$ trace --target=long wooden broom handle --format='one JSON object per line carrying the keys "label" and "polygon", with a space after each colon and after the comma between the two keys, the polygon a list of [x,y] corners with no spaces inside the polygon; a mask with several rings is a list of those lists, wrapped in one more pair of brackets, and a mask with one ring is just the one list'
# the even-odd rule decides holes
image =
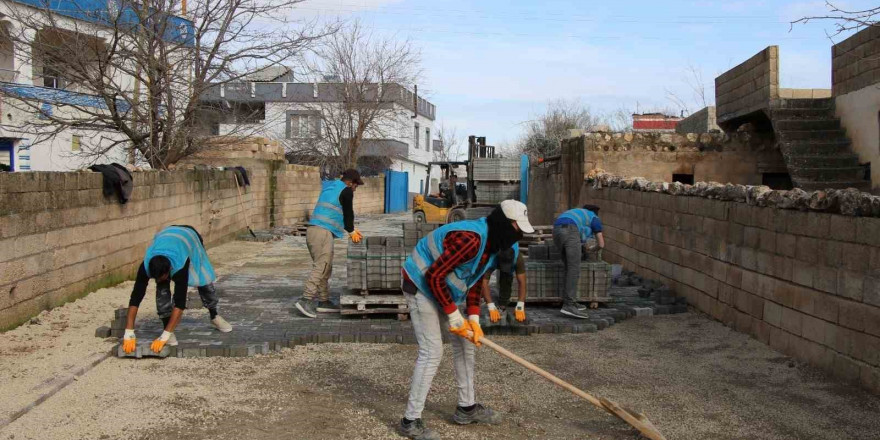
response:
{"label": "long wooden broom handle", "polygon": [[249,210],[245,209],[243,202],[241,188],[238,183],[238,176],[234,176],[235,185],[237,189],[240,208],[243,212],[246,219],[246,224],[249,230],[250,230]]}
{"label": "long wooden broom handle", "polygon": [[480,341],[480,342],[504,356],[532,371],[540,375],[554,383],[568,390],[576,395],[585,399],[594,405],[606,411],[609,411],[598,399],[574,386],[513,353],[484,337]]}

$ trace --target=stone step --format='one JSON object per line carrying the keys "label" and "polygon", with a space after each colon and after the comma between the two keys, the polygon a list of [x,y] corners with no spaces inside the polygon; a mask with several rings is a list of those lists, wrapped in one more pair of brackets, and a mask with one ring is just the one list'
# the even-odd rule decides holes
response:
{"label": "stone step", "polygon": [[834,105],[834,98],[810,98],[808,99],[778,99],[771,101],[770,109],[802,109],[806,108],[815,109],[832,109]]}
{"label": "stone step", "polygon": [[855,188],[861,191],[869,192],[871,188],[870,182],[862,180],[857,180],[855,181],[803,181],[801,182],[795,181],[795,186],[807,192],[820,190],[835,189],[840,189]]}
{"label": "stone step", "polygon": [[837,140],[805,141],[779,141],[780,150],[787,156],[806,155],[833,155],[850,154],[850,141],[847,139],[841,139]]}
{"label": "stone step", "polygon": [[846,132],[841,129],[824,130],[820,129],[812,129],[810,130],[782,131],[778,131],[779,139],[787,141],[810,140],[846,140]]}
{"label": "stone step", "polygon": [[824,155],[792,155],[785,158],[786,163],[790,167],[794,167],[817,168],[822,166],[826,166],[834,168],[845,167],[851,167],[858,166],[858,156],[854,154],[842,154],[830,155],[826,154]]}
{"label": "stone step", "polygon": [[858,181],[862,179],[864,175],[864,168],[860,167],[844,167],[836,168],[830,167],[808,168],[795,167],[789,166],[789,172],[793,180],[802,181],[808,180],[811,181]]}
{"label": "stone step", "polygon": [[833,130],[840,129],[840,121],[837,117],[832,119],[828,119],[806,120],[802,119],[782,120],[777,120],[773,121],[774,128],[778,132],[806,130]]}
{"label": "stone step", "polygon": [[833,119],[834,116],[830,109],[806,108],[785,108],[775,109],[771,109],[771,120],[824,120]]}

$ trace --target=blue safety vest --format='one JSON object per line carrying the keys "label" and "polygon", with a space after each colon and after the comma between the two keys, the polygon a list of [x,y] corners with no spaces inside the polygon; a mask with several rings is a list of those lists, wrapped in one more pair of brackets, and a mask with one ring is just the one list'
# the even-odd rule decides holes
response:
{"label": "blue safety vest", "polygon": [[573,220],[578,229],[582,243],[586,242],[589,238],[593,236],[593,232],[590,226],[594,218],[597,217],[596,214],[589,210],[577,208],[569,210],[560,215],[558,219],[564,219],[562,218]]}
{"label": "blue safety vest", "polygon": [[335,238],[340,238],[345,236],[343,210],[339,200],[340,193],[346,188],[346,184],[340,180],[322,181],[322,190],[319,197],[310,219],[309,224],[321,227],[331,232]]}
{"label": "blue safety vest", "polygon": [[443,252],[443,242],[447,234],[453,231],[468,231],[478,233],[481,238],[480,248],[477,255],[472,259],[456,267],[447,277],[447,283],[455,303],[460,304],[466,299],[468,289],[478,282],[489,268],[494,267],[497,255],[491,255],[486,264],[480,269],[479,264],[485,251],[485,247],[488,236],[488,227],[485,217],[475,220],[467,220],[448,224],[435,230],[419,241],[411,254],[406,260],[403,267],[410,279],[421,292],[426,293],[431,292],[425,276],[428,269]]}
{"label": "blue safety vest", "polygon": [[149,273],[149,261],[156,256],[162,256],[168,258],[171,264],[171,275],[175,274],[182,269],[188,258],[190,262],[188,276],[188,286],[199,287],[209,285],[215,281],[216,275],[205,250],[196,232],[190,228],[174,226],[170,226],[163,229],[156,234],[152,243],[147,249],[144,260],[144,266],[148,276],[152,277]]}

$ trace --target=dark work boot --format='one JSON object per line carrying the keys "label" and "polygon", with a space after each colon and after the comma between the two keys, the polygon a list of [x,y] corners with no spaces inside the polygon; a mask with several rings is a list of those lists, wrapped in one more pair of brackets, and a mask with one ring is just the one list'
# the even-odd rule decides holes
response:
{"label": "dark work boot", "polygon": [[500,416],[491,409],[480,404],[476,404],[470,411],[466,411],[460,407],[457,407],[453,417],[454,422],[461,425],[465,425],[475,423],[491,424],[493,425],[500,422]]}
{"label": "dark work boot", "polygon": [[420,418],[410,422],[405,419],[402,419],[399,427],[400,434],[410,439],[417,440],[438,440],[439,438],[429,429],[425,425],[422,419]]}

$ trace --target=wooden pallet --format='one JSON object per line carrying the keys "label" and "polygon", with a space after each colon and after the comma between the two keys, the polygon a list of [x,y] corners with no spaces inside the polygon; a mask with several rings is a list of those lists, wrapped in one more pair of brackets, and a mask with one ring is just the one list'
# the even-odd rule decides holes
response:
{"label": "wooden pallet", "polygon": [[409,309],[405,298],[402,294],[392,295],[394,294],[379,295],[371,294],[366,296],[360,295],[342,295],[340,298],[340,315],[362,315],[385,314],[397,314],[399,320],[404,320],[408,319]]}

